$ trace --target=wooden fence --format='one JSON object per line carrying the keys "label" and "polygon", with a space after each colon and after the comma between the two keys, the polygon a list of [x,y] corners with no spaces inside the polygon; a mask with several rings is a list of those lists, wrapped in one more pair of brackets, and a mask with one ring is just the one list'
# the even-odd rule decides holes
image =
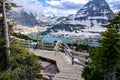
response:
{"label": "wooden fence", "polygon": [[72,63],[73,66],[73,64],[77,64],[81,65],[86,66],[87,62],[88,64],[89,59],[88,56],[89,58],[89,53],[78,52],[74,50],[73,50],[66,44],[64,44],[64,51],[67,56],[68,56]]}
{"label": "wooden fence", "polygon": [[33,42],[32,40],[27,40],[23,42],[23,45],[27,48],[32,49],[36,49],[49,50],[54,50],[54,43],[49,43],[40,41],[36,42]]}
{"label": "wooden fence", "polygon": [[[63,46],[62,51],[64,51],[64,52],[68,57],[71,61],[73,66],[73,64],[77,64],[81,65],[86,66],[87,62],[88,64],[89,59],[88,56],[89,58],[89,53],[85,53],[76,51],[70,48],[67,44],[63,43]],[[30,49],[36,49],[49,50],[53,51],[54,49],[55,44],[53,43],[47,43],[39,41],[40,42],[34,42],[30,40],[26,40],[28,41],[24,41],[24,43],[23,43],[25,47],[29,48]]]}

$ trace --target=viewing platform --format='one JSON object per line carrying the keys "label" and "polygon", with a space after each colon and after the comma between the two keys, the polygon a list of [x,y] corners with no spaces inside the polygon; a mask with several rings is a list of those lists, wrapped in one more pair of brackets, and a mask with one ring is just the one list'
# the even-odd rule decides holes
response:
{"label": "viewing platform", "polygon": [[[65,55],[65,53],[60,52],[55,55],[54,53],[56,53],[54,51],[42,50],[32,50],[31,48],[30,52],[32,52],[36,55],[40,57],[43,57],[47,59],[50,59],[56,62],[57,67],[59,71],[60,72],[54,75],[52,76],[54,76],[53,79],[48,79],[51,80],[85,80],[81,77],[82,69],[83,71],[83,66],[81,65],[82,66],[78,65],[74,65],[70,64],[72,63],[68,57],[68,56]],[[49,76],[53,74],[49,74],[43,73],[41,73],[45,75],[49,75]]]}

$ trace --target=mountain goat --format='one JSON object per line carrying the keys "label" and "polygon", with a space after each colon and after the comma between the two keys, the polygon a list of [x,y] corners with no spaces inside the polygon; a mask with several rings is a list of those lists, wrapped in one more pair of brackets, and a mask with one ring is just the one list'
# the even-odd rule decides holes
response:
{"label": "mountain goat", "polygon": [[62,41],[58,40],[60,41],[57,41],[54,48],[55,54],[56,56],[57,52],[59,52],[59,49],[61,45]]}

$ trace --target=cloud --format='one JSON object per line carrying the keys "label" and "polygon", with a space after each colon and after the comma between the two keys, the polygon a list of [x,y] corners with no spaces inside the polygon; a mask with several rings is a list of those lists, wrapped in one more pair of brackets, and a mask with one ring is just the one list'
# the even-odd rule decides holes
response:
{"label": "cloud", "polygon": [[44,11],[46,16],[50,16],[54,15],[61,16],[68,16],[70,14],[75,14],[76,12],[76,10],[67,10],[59,9],[48,7],[44,7]]}
{"label": "cloud", "polygon": [[109,0],[107,1],[113,11],[113,12],[117,12],[120,11],[120,0]]}
{"label": "cloud", "polygon": [[54,4],[54,2],[47,2],[50,7],[60,9],[68,10],[72,9],[70,10],[75,9],[76,9],[80,8],[82,4],[77,4],[70,2],[66,2],[68,3],[64,2],[60,2],[62,3],[56,2],[58,4]]}
{"label": "cloud", "polygon": [[14,10],[18,11],[23,10],[29,13],[30,12],[40,15],[44,13],[43,12],[41,1],[40,3],[38,0],[13,0],[13,3],[14,1],[17,5],[18,6],[22,6],[18,8],[14,8]]}
{"label": "cloud", "polygon": [[50,0],[52,1],[46,1],[46,3],[47,3],[51,6],[61,6],[61,2],[59,1],[54,1]]}
{"label": "cloud", "polygon": [[113,8],[118,9],[120,10],[120,2],[115,4],[114,3]]}
{"label": "cloud", "polygon": [[[19,5],[23,7],[20,9],[23,9],[28,12],[31,12],[39,14],[53,15],[64,16],[64,15],[67,16],[70,14],[74,14],[85,4],[90,0],[14,0],[14,2],[15,2]],[[106,0],[110,5],[111,9],[115,11],[118,10],[120,10],[120,5],[119,7],[120,1],[120,0]]]}
{"label": "cloud", "polygon": [[44,7],[44,12],[46,16],[50,16],[56,14],[54,15],[58,14],[58,10],[54,8],[48,7]]}
{"label": "cloud", "polygon": [[[49,6],[53,8],[61,9],[65,9],[67,10],[70,9],[68,10],[73,9],[77,9],[81,7],[82,3],[78,0],[64,0],[56,1],[50,0],[52,1],[46,1],[46,2],[48,5]],[[85,1],[83,3],[86,1],[82,0]],[[78,2],[77,3],[77,1],[78,1]]]}
{"label": "cloud", "polygon": [[[89,1],[91,0],[46,0],[46,4],[49,5],[47,6],[51,8],[51,11],[53,8],[53,12],[55,9],[56,11],[57,16],[59,13],[59,15],[64,13],[64,15],[74,14],[73,13],[74,12],[75,12],[74,15],[81,7]],[[120,6],[119,3],[120,5],[120,0],[106,0],[110,6],[112,10],[117,11],[115,10],[120,10]]]}
{"label": "cloud", "polygon": [[[86,3],[87,2],[87,0],[50,0],[48,1],[48,0],[46,0],[46,3],[49,9],[47,9],[48,11],[56,11],[56,14],[55,15],[57,14],[58,15],[60,16],[60,15],[65,15],[68,16],[69,14],[75,14],[83,6],[83,3]],[[50,9],[50,10],[49,10]],[[46,12],[47,12],[47,11]],[[54,12],[53,13],[54,13]]]}
{"label": "cloud", "polygon": [[120,0],[108,0],[108,2],[113,10],[115,9],[119,9],[120,11]]}
{"label": "cloud", "polygon": [[88,2],[90,0],[61,0],[64,2],[71,2],[77,4],[84,4]]}

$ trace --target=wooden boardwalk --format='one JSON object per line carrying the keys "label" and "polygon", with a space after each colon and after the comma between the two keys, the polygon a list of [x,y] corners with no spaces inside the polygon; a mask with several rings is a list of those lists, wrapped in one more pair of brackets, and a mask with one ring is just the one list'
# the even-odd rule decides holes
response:
{"label": "wooden boardwalk", "polygon": [[56,61],[57,66],[60,72],[56,74],[54,78],[52,79],[55,80],[83,80],[85,79],[81,78],[81,74],[83,67],[83,66],[72,65],[70,61],[64,53],[61,53],[61,52],[55,55],[54,52],[54,51],[40,50],[29,50],[32,52],[36,55],[39,56],[43,57]]}

